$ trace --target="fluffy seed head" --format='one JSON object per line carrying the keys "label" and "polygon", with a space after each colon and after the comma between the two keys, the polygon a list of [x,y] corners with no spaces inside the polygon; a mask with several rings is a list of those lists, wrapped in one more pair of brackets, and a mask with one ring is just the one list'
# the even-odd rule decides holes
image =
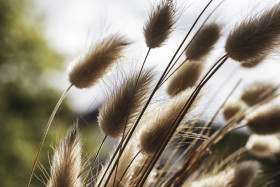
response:
{"label": "fluffy seed head", "polygon": [[253,68],[259,65],[266,57],[267,56],[263,56],[263,57],[257,59],[253,59],[246,61],[241,62],[241,66],[245,68]]}
{"label": "fluffy seed head", "polygon": [[256,178],[261,171],[261,165],[256,161],[244,161],[236,166],[234,173],[234,176],[229,186],[232,187],[250,187],[252,183]]}
{"label": "fluffy seed head", "polygon": [[273,135],[261,136],[252,134],[246,144],[246,148],[253,154],[256,156],[261,157],[268,157],[272,158],[276,155],[275,154],[280,152],[280,142],[279,138],[275,135]]}
{"label": "fluffy seed head", "polygon": [[[145,125],[144,125],[140,135],[140,144],[142,151],[143,151],[148,154],[154,154],[157,149],[162,143],[167,135],[171,127],[179,113],[182,109],[190,95],[190,91],[188,90],[184,92],[177,96],[173,98],[165,105],[159,110],[157,114],[153,113],[148,116],[149,120],[148,119],[144,120],[150,122]],[[181,123],[182,124],[186,121],[182,120]]]}
{"label": "fluffy seed head", "polygon": [[234,171],[233,169],[230,169],[223,171],[219,173],[216,175],[210,176],[200,180],[192,182],[190,186],[191,187],[228,187],[228,185],[233,177]]}
{"label": "fluffy seed head", "polygon": [[232,99],[228,101],[225,105],[223,109],[223,115],[226,120],[229,120],[230,119],[240,112],[246,108],[246,106],[242,101],[238,100],[237,100]]}
{"label": "fluffy seed head", "polygon": [[147,99],[147,94],[150,89],[151,83],[153,80],[154,75],[151,69],[147,69],[142,72],[139,79],[136,87],[136,83],[140,72],[136,72],[126,78],[118,89],[116,89],[103,105],[100,110],[98,119],[101,130],[106,134],[112,137],[116,138],[120,138],[122,136],[125,126],[127,130],[128,129],[139,112]]}
{"label": "fluffy seed head", "polygon": [[186,55],[188,59],[193,60],[200,60],[208,54],[212,49],[215,43],[216,43],[220,36],[220,26],[214,23],[213,23],[203,27],[194,38],[190,44],[186,51]]}
{"label": "fluffy seed head", "polygon": [[266,82],[261,82],[257,81],[259,82],[255,82],[245,87],[242,94],[241,93],[241,98],[247,105],[252,106],[261,102],[276,92],[274,90],[273,92],[274,86],[274,85],[270,83]]}
{"label": "fluffy seed head", "polygon": [[161,0],[157,6],[152,9],[149,16],[149,20],[146,23],[144,27],[144,34],[146,42],[146,45],[150,48],[156,48],[162,46],[163,44],[168,38],[173,29],[175,22],[175,15],[176,11],[175,10],[173,1],[169,0]]}
{"label": "fluffy seed head", "polygon": [[72,64],[69,70],[69,81],[75,86],[79,88],[87,88],[95,84],[99,78],[101,78],[114,63],[121,55],[123,50],[129,43],[124,37],[117,35],[111,35],[100,42],[90,49],[90,51],[81,58]]}
{"label": "fluffy seed head", "polygon": [[247,116],[247,125],[248,127],[253,133],[261,135],[265,135],[279,133],[280,131],[280,106],[272,106],[268,104],[265,105],[260,107],[255,110]]}
{"label": "fluffy seed head", "polygon": [[202,63],[198,61],[188,61],[180,67],[174,75],[172,75],[167,85],[166,90],[168,94],[172,97],[185,90],[188,88],[195,86],[195,85],[199,79],[203,69],[203,63]]}
{"label": "fluffy seed head", "polygon": [[225,49],[229,57],[235,60],[240,62],[249,61],[255,59],[259,59],[264,56],[265,56],[271,51],[279,44],[280,34],[280,7],[278,3],[274,8],[265,12],[260,16],[255,17],[244,21],[231,32],[228,37],[226,42]]}
{"label": "fluffy seed head", "polygon": [[229,168],[215,175],[210,176],[205,178],[198,181],[195,181],[191,183],[190,187],[250,187],[253,181],[257,176],[260,172],[260,165],[258,162],[254,161],[246,161],[239,164],[233,168]]}
{"label": "fluffy seed head", "polygon": [[61,187],[65,186],[70,187],[78,187],[82,186],[80,175],[81,169],[81,151],[80,138],[77,125],[75,125],[69,129],[66,135],[61,141],[59,146],[55,151],[52,162],[51,169],[51,176],[49,181],[47,187]]}

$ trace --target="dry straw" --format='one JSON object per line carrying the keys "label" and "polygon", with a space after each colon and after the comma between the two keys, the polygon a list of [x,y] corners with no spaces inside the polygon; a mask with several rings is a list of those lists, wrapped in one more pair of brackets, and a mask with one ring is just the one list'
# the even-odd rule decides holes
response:
{"label": "dry straw", "polygon": [[221,34],[220,33],[221,29],[220,26],[214,23],[211,24],[207,25],[206,25],[203,27],[193,39],[190,44],[186,50],[186,55],[188,59],[193,60],[201,60],[209,54],[209,53],[213,48],[215,44],[218,40],[219,39]]}
{"label": "dry straw", "polygon": [[144,34],[146,41],[147,46],[150,48],[156,48],[162,46],[166,40],[167,40],[171,33],[173,29],[176,19],[176,9],[173,1],[171,0],[161,0],[157,6],[152,9],[150,13],[149,18],[144,27]]}
{"label": "dry straw", "polygon": [[252,112],[246,117],[247,121],[247,125],[250,130],[251,131],[256,134],[263,135],[273,134],[278,133],[280,132],[280,124],[279,126],[280,120],[280,106],[279,106],[267,104],[258,108]]}
{"label": "dry straw", "polygon": [[237,61],[241,62],[255,60],[260,59],[265,56],[275,48],[279,45],[280,33],[280,7],[278,3],[271,9],[265,12],[259,16],[244,21],[235,28],[229,35],[226,42],[225,49],[229,57]]}
{"label": "dry straw", "polygon": [[90,51],[81,58],[71,64],[69,71],[69,81],[75,86],[79,88],[86,88],[90,87],[96,83],[98,79],[100,79],[108,70],[122,55],[123,50],[129,43],[124,37],[116,34],[107,37],[98,43],[90,49]]}
{"label": "dry straw", "polygon": [[140,111],[147,100],[147,97],[153,80],[154,74],[151,69],[147,69],[142,72],[139,78],[139,72],[135,72],[125,79],[118,89],[115,90],[112,94],[102,106],[99,112],[98,121],[99,121],[99,125],[101,129],[105,134],[115,138],[119,138],[123,135],[124,129],[128,129],[132,124]]}
{"label": "dry straw", "polygon": [[61,141],[57,149],[55,150],[52,162],[51,169],[51,176],[48,183],[47,187],[61,187],[65,186],[70,187],[81,187],[82,185],[80,174],[81,172],[81,152],[80,137],[77,124],[73,125],[68,131],[66,135]]}
{"label": "dry straw", "polygon": [[258,81],[250,84],[245,87],[241,95],[241,100],[243,100],[247,105],[252,106],[257,104],[263,101],[269,97],[270,96],[274,94],[276,90],[274,89],[275,87],[272,83],[266,82],[262,82]]}
{"label": "dry straw", "polygon": [[277,135],[272,135],[262,136],[252,134],[246,144],[246,148],[254,155],[260,157],[264,157],[275,158],[275,155],[280,152],[280,141]]}

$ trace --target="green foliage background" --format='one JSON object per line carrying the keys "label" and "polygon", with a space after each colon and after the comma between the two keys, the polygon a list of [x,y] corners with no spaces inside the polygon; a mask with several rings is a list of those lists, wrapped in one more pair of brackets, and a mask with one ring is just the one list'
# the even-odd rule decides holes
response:
{"label": "green foliage background", "polygon": [[[50,48],[43,36],[39,20],[33,19],[35,13],[32,8],[32,2],[28,0],[0,0],[0,100],[0,135],[1,139],[0,148],[0,161],[1,165],[0,170],[0,186],[25,186],[42,134],[43,129],[54,106],[61,93],[58,92],[47,86],[46,82],[42,75],[43,72],[53,68],[57,69],[62,68],[62,64],[63,60],[62,56]],[[51,130],[48,136],[39,161],[48,168],[49,166],[47,153],[50,149],[50,144],[55,142],[54,139],[57,138],[57,132],[63,132],[68,124],[72,122],[69,116],[70,113],[68,108],[65,104],[58,112],[58,116],[54,122],[57,128]],[[43,183],[34,177],[32,183],[35,186],[43,186]],[[42,172],[37,168],[35,174],[40,178]]]}

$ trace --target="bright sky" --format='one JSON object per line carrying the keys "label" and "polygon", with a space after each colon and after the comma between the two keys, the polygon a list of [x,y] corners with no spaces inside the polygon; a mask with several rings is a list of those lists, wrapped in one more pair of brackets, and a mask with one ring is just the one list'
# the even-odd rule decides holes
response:
{"label": "bright sky", "polygon": [[[145,45],[142,29],[145,22],[148,16],[149,8],[152,3],[148,0],[49,0],[36,0],[36,4],[39,10],[45,14],[45,23],[44,28],[45,34],[50,44],[59,52],[66,56],[66,66],[77,56],[87,50],[89,46],[101,37],[111,33],[118,32],[125,35],[134,42],[133,46],[129,49],[124,62],[126,68],[132,65],[128,63],[134,63],[141,61],[145,54],[147,49]],[[204,0],[198,0],[186,1],[180,0],[177,5],[183,10],[174,33],[163,48],[152,51],[148,61],[148,65],[156,65],[160,64],[159,69],[160,71],[171,57],[176,48],[199,13],[208,1]],[[265,1],[259,0],[227,0],[223,7],[216,12],[210,20],[224,25],[224,32],[225,34],[217,46],[218,52],[212,54],[210,59],[211,63],[223,53],[223,46],[226,35],[234,25],[236,23],[249,15],[253,15],[267,6],[268,7],[276,2],[272,0]],[[229,85],[221,92],[224,96],[232,86],[239,78],[243,77],[246,83],[256,79],[260,80],[267,79],[280,83],[278,76],[280,71],[279,56],[277,51],[268,62],[253,71],[243,70],[239,70],[236,76],[230,80]],[[89,89],[80,90],[75,88],[71,92],[69,96],[71,105],[75,111],[87,111],[91,103],[94,108],[97,104],[102,102],[104,93],[106,90],[104,83]],[[220,74],[217,74],[209,85],[217,88],[218,81],[224,80],[233,69],[239,65],[235,62],[229,61]],[[67,71],[56,73],[52,81],[63,91],[69,84],[67,78]],[[221,1],[215,0],[211,9]]]}

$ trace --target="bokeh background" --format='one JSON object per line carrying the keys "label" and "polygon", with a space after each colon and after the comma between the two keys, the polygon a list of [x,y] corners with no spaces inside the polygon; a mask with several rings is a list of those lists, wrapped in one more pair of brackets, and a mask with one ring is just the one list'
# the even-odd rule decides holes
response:
{"label": "bokeh background", "polygon": [[[147,0],[106,0],[102,1],[94,0],[83,0],[79,1],[67,0],[0,0],[0,150],[0,186],[20,186],[25,185],[46,123],[62,91],[69,86],[67,79],[67,65],[96,41],[107,34],[119,32],[131,39],[134,43],[128,52],[120,69],[125,71],[131,67],[138,68],[137,62],[141,61],[146,51],[142,29],[148,15],[149,7],[152,2]],[[84,149],[83,154],[84,159],[91,153],[95,151],[103,136],[98,130],[96,121],[97,109],[102,103],[109,90],[113,89],[114,83],[108,88],[104,82],[114,79],[117,75],[112,72],[108,74],[101,84],[86,90],[79,90],[75,88],[70,92],[57,114],[47,138],[40,157],[40,163],[35,172],[32,182],[32,186],[44,186],[47,176],[44,176],[42,170],[49,172],[49,159],[53,153],[53,149],[68,127],[76,120],[77,116],[81,117]],[[280,84],[279,75],[280,70],[279,59],[279,52],[275,51],[268,60],[254,71],[238,69],[238,64],[232,61],[223,68],[220,73],[210,82],[208,87],[210,91],[222,80],[224,80],[232,69],[237,69],[236,76],[229,80],[228,84],[219,93],[214,102],[205,101],[203,105],[211,104],[204,118],[206,120],[211,116],[231,88],[233,83],[240,78],[245,79],[236,95],[246,84],[255,80],[268,80]],[[255,15],[259,11],[278,3],[275,1],[248,0],[228,1],[209,19],[225,25],[223,32],[225,34],[208,61],[213,60],[223,52],[223,43],[226,35],[234,25],[245,17]],[[156,68],[159,72],[178,45],[206,2],[202,0],[198,1],[178,1],[178,5],[182,11],[178,24],[172,37],[165,46],[152,52],[148,62],[150,66],[162,64]],[[230,146],[234,149],[245,144],[248,134],[245,129],[239,132],[240,138],[233,137],[230,141],[237,146]],[[101,155],[106,155],[106,151],[112,149],[112,140],[105,148]],[[224,123],[223,118],[219,116],[218,123]],[[216,1],[212,7],[220,1]]]}

